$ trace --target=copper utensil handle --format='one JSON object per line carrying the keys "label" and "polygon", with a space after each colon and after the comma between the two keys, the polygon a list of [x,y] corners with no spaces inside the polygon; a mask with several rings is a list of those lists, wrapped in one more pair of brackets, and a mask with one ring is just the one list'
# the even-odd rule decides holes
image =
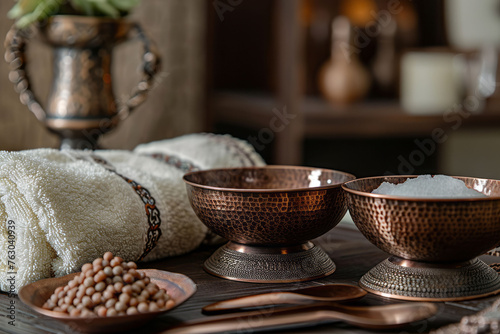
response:
{"label": "copper utensil handle", "polygon": [[377,306],[358,307],[344,306],[333,303],[321,303],[276,309],[277,310],[265,310],[246,312],[228,315],[215,316],[187,322],[162,332],[162,334],[205,334],[232,331],[245,332],[257,329],[266,329],[278,326],[292,326],[311,324],[317,324],[321,322],[340,320],[359,327],[381,329],[402,326],[412,322],[419,321],[430,317],[437,313],[437,307],[430,303],[406,303]]}
{"label": "copper utensil handle", "polygon": [[284,309],[274,310],[267,310],[244,312],[236,314],[216,316],[198,320],[190,321],[160,333],[163,334],[204,334],[224,332],[228,331],[249,332],[252,330],[269,328],[278,326],[303,324],[310,323],[316,323],[328,320],[335,320],[331,311],[325,309],[321,309],[322,304],[309,305],[296,307],[289,307]]}
{"label": "copper utensil handle", "polygon": [[243,297],[221,301],[206,306],[202,309],[204,313],[214,313],[229,310],[269,305],[288,304],[301,304],[311,302],[311,298],[300,294],[289,292],[274,292],[270,293],[267,293]]}
{"label": "copper utensil handle", "polygon": [[332,284],[306,288],[293,291],[277,292],[273,292],[247,296],[220,301],[206,306],[202,309],[203,313],[208,314],[220,313],[246,308],[262,306],[285,304],[306,304],[314,301],[327,302],[334,302],[357,299],[364,296],[368,293],[359,287],[345,284]]}
{"label": "copper utensil handle", "polygon": [[[5,59],[10,65],[11,69],[9,76],[10,81],[14,84],[16,92],[20,95],[20,100],[36,117],[40,121],[45,121],[46,113],[32,91],[30,81],[26,71],[26,46],[29,39],[31,30],[16,28],[14,24],[7,34],[4,45],[6,49],[5,55]],[[154,43],[147,37],[140,25],[136,23],[132,26],[143,44],[144,48],[142,59],[142,79],[133,90],[126,102],[122,103],[118,103],[118,112],[113,118],[123,120],[137,107],[145,101],[148,93],[154,86],[154,79],[160,69],[161,58]]]}

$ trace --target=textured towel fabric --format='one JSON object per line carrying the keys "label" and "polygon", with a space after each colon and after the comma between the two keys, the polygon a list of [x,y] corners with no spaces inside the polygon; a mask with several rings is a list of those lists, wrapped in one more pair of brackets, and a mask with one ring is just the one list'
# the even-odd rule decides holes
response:
{"label": "textured towel fabric", "polygon": [[[227,136],[218,136],[210,134],[195,134],[139,146],[133,151],[60,151],[53,149],[40,149],[16,152],[0,152],[0,290],[12,291],[11,283],[15,282],[15,291],[27,284],[43,278],[63,275],[79,270],[81,265],[109,251],[128,260],[137,260],[143,256],[145,261],[181,254],[195,249],[204,239],[207,232],[206,228],[196,217],[189,204],[182,176],[186,171],[206,168],[264,165],[262,160],[247,143]],[[157,245],[147,254],[147,250],[158,236]]]}
{"label": "textured towel fabric", "polygon": [[[177,157],[184,161],[192,161],[196,156],[196,164],[201,169],[232,167],[258,165],[263,165],[264,163],[262,159],[247,142],[235,139],[227,135],[208,134],[190,135],[167,140],[140,145],[133,151],[137,153],[148,154],[161,158],[161,154]],[[221,148],[213,151],[213,146]]]}

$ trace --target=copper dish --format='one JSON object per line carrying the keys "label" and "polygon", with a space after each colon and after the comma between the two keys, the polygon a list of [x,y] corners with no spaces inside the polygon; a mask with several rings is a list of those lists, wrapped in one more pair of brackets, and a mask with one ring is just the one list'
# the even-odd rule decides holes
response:
{"label": "copper dish", "polygon": [[359,285],[373,293],[406,300],[466,300],[498,293],[500,289],[500,278],[498,274],[477,257],[498,245],[500,241],[500,181],[496,180],[465,177],[457,177],[469,187],[483,193],[489,197],[461,199],[436,199],[414,198],[376,194],[370,193],[383,182],[400,183],[417,176],[388,176],[358,179],[344,184],[343,188],[347,193],[349,210],[355,224],[365,237],[376,246],[392,256],[375,267],[362,277]]}
{"label": "copper dish", "polygon": [[256,167],[220,169],[192,172],[184,176],[189,199],[196,214],[209,229],[230,241],[214,253],[204,264],[205,270],[214,275],[229,279],[251,282],[287,282],[308,280],[329,275],[335,270],[335,265],[326,253],[309,241],[325,233],[337,225],[347,211],[345,195],[340,186],[344,182],[355,179],[353,175],[337,171],[309,167],[269,166]]}
{"label": "copper dish", "polygon": [[44,279],[25,286],[21,288],[18,295],[22,302],[36,312],[44,316],[61,321],[66,324],[71,331],[76,331],[88,333],[108,333],[135,329],[141,326],[150,320],[178,306],[184,302],[196,292],[196,284],[186,276],[170,272],[151,269],[137,270],[143,272],[155,283],[161,288],[165,289],[175,302],[174,306],[164,310],[133,315],[88,318],[74,317],[65,314],[44,309],[41,307],[44,303],[52,294],[57,287],[67,284],[77,273],[55,278]]}

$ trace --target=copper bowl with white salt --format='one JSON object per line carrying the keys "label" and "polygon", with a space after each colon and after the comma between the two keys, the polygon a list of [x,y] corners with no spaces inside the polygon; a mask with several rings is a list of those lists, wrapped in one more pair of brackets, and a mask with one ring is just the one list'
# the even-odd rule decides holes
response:
{"label": "copper bowl with white salt", "polygon": [[[414,176],[390,176],[363,178],[344,183],[343,188],[347,192],[349,210],[355,224],[365,237],[380,249],[392,255],[367,273],[360,281],[360,285],[374,293],[401,299],[414,300],[464,300],[494,294],[500,291],[500,279],[498,274],[477,257],[498,245],[500,241],[500,180],[465,177],[453,177],[464,182],[463,186],[477,191],[480,197],[452,198],[446,196],[446,191],[440,198],[420,197],[411,194],[412,188],[407,188],[406,194],[400,195],[371,193],[384,182],[399,184],[418,177]],[[467,194],[458,194],[459,190],[453,189],[454,196],[467,196]],[[437,188],[446,187],[446,183]]]}

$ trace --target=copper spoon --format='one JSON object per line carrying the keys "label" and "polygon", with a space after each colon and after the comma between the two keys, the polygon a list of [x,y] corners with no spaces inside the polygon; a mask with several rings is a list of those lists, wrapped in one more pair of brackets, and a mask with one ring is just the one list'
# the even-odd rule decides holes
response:
{"label": "copper spoon", "polygon": [[283,304],[304,304],[316,301],[330,302],[357,299],[364,296],[368,293],[361,288],[353,285],[345,284],[329,284],[327,285],[317,286],[300,289],[288,292],[273,292],[248,296],[221,301],[206,306],[201,310],[206,314],[210,314],[226,312],[252,307]]}
{"label": "copper spoon", "polygon": [[353,307],[331,303],[318,303],[272,310],[263,310],[216,316],[186,322],[181,325],[162,332],[162,334],[205,334],[231,331],[244,332],[259,329],[270,329],[277,326],[281,329],[285,326],[312,325],[330,321],[339,320],[360,327],[367,328],[382,329],[398,327],[414,322],[423,320],[432,316],[437,313],[437,308],[434,304],[425,302],[405,303],[378,306]]}

